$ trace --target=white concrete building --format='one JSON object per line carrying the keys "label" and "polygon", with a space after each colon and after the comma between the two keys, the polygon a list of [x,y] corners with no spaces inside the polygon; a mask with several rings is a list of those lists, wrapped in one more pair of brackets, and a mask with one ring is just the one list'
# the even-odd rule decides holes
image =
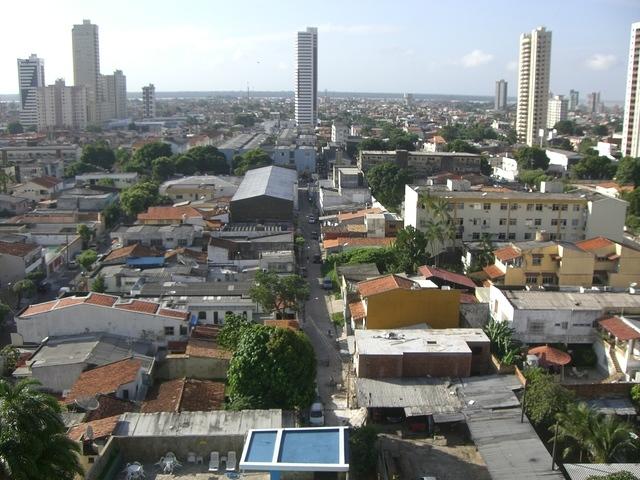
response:
{"label": "white concrete building", "polygon": [[517,160],[509,157],[502,157],[497,160],[496,164],[493,168],[493,177],[506,181],[512,182],[516,180],[518,173],[518,165]]}
{"label": "white concrete building", "polygon": [[349,135],[349,127],[343,124],[334,122],[332,125],[331,137],[331,141],[341,146],[346,145],[346,142]]}
{"label": "white concrete building", "polygon": [[306,31],[297,32],[296,51],[295,83],[294,87],[295,105],[295,117],[296,125],[301,126],[315,126],[317,121],[317,96],[318,62],[317,58],[318,40],[318,35],[317,28],[312,27],[308,27]]}
{"label": "white concrete building", "polygon": [[624,156],[640,157],[640,76],[638,76],[640,60],[640,22],[634,22],[631,27],[626,93],[624,108],[622,152]]}
{"label": "white concrete building", "polygon": [[250,321],[254,319],[254,315],[258,315],[258,305],[249,296],[233,295],[206,295],[204,296],[164,296],[161,300],[164,307],[182,310],[188,310],[191,315],[196,318],[199,324],[223,325],[226,314],[243,315]]}
{"label": "white concrete building", "polygon": [[143,86],[142,89],[143,114],[143,118],[154,118],[156,115],[155,87],[152,83],[147,86]]}
{"label": "white concrete building", "polygon": [[548,148],[544,151],[549,159],[549,165],[548,170],[563,173],[567,172],[569,168],[580,161],[584,157],[579,153],[565,150],[550,148]]}
{"label": "white concrete building", "polygon": [[603,236],[619,242],[623,240],[623,230],[628,202],[598,194],[583,193],[579,194],[511,191],[497,192],[437,190],[426,187],[406,185],[405,190],[405,225],[410,225],[424,231],[432,217],[431,210],[425,206],[424,198],[428,195],[446,200],[449,205],[449,212],[456,229],[455,236],[457,240],[466,242],[480,240],[484,233],[490,234],[494,240],[524,241],[534,239],[536,231],[544,230],[549,233],[550,240],[576,241],[599,236]]}
{"label": "white concrete building", "polygon": [[165,346],[168,341],[187,340],[190,315],[186,310],[179,310],[164,308],[157,303],[138,300],[125,300],[120,297],[92,292],[84,297],[72,296],[32,305],[17,313],[16,318],[17,331],[25,343],[39,343],[47,337],[101,332],[150,341],[156,345]]}
{"label": "white concrete building", "polygon": [[500,79],[502,80],[496,81],[495,98],[495,102],[494,109],[498,111],[505,110],[507,106],[507,91],[508,83],[504,79]]}
{"label": "white concrete building", "polygon": [[517,107],[516,128],[519,140],[530,146],[540,143],[539,130],[546,129],[549,87],[552,33],[543,27],[539,27],[530,33],[520,35],[520,50],[519,54]]}
{"label": "white concrete building", "polygon": [[568,111],[568,107],[569,101],[565,99],[563,95],[557,95],[548,99],[547,128],[552,130],[558,122],[562,121],[567,120]]}
{"label": "white concrete building", "polygon": [[82,24],[73,25],[72,34],[73,66],[74,72],[74,86],[86,86],[87,106],[87,121],[89,124],[98,123],[100,119],[99,103],[102,97],[100,74],[99,37],[97,25],[91,24],[90,20],[83,20]]}
{"label": "white concrete building", "polygon": [[38,58],[36,54],[32,54],[28,59],[17,59],[20,95],[20,122],[24,128],[37,126],[37,115],[36,94],[37,88],[45,86],[44,67],[44,59]]}
{"label": "white concrete building", "polygon": [[75,180],[77,185],[91,185],[89,186],[98,185],[102,179],[102,181],[112,181],[115,188],[121,189],[129,187],[138,182],[138,178],[139,176],[137,172],[109,173],[94,172],[92,173],[88,173],[76,175]]}
{"label": "white concrete building", "polygon": [[87,125],[87,91],[85,86],[66,86],[64,79],[57,79],[54,85],[43,87],[37,89],[37,126],[39,131],[58,128],[73,129],[84,129]]}

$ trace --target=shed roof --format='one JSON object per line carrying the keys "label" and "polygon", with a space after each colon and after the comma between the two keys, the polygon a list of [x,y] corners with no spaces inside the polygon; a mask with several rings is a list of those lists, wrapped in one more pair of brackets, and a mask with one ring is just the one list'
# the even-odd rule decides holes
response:
{"label": "shed roof", "polygon": [[419,288],[419,285],[415,282],[407,278],[392,274],[381,277],[363,281],[357,284],[357,288],[360,294],[365,297],[387,292],[392,290],[401,289],[409,290],[415,288]]}
{"label": "shed roof", "polygon": [[247,172],[238,189],[232,198],[232,202],[243,200],[260,196],[268,196],[294,202],[294,185],[297,181],[297,171],[275,166],[269,166],[251,170]]}
{"label": "shed roof", "polygon": [[437,278],[449,283],[453,283],[472,289],[477,288],[474,282],[463,274],[447,271],[447,270],[431,266],[424,265],[418,268],[418,273],[422,275],[427,279],[433,278]]}
{"label": "shed roof", "polygon": [[625,341],[629,340],[640,339],[640,331],[629,324],[619,317],[614,316],[614,317],[607,318],[599,321],[599,325],[605,330],[620,340]]}

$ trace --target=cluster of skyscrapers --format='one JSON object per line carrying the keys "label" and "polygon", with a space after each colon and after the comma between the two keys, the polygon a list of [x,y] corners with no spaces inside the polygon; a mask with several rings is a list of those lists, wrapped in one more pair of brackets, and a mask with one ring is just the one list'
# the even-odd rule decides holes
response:
{"label": "cluster of skyscrapers", "polygon": [[91,124],[98,124],[104,121],[117,118],[126,118],[126,78],[121,70],[117,70],[111,75],[101,75],[100,70],[99,41],[98,27],[88,20],[84,20],[82,24],[74,25],[72,31],[74,86],[66,86],[64,79],[58,79],[53,85],[45,86],[44,60],[33,54],[28,59],[18,59],[18,68],[21,106],[20,121],[25,128],[34,127],[40,130],[55,128],[81,129]]}

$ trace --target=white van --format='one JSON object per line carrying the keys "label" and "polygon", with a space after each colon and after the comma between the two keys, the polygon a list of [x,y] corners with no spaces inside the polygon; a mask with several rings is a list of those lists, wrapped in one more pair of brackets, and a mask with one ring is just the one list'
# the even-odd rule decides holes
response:
{"label": "white van", "polygon": [[310,408],[309,419],[310,424],[314,426],[324,426],[324,422],[323,403],[317,401],[312,404]]}

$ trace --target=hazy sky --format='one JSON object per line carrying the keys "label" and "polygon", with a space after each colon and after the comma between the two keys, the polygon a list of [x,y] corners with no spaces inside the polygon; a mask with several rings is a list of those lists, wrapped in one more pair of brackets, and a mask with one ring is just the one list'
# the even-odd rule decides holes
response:
{"label": "hazy sky", "polygon": [[48,84],[63,76],[72,85],[71,26],[87,18],[99,25],[102,74],[121,68],[127,77],[128,91],[138,91],[143,84],[154,83],[159,91],[194,90],[245,90],[248,84],[254,90],[292,90],[295,32],[309,26],[319,27],[319,91],[399,92],[494,95],[494,81],[502,77],[509,81],[509,95],[514,97],[519,34],[543,25],[553,31],[551,85],[553,93],[567,93],[572,88],[579,90],[583,99],[589,91],[601,91],[603,100],[623,100],[624,94],[631,22],[640,21],[640,0],[326,0],[320,1],[172,0],[33,0],[26,2],[0,1],[0,93],[18,93],[16,59],[36,53],[45,60],[45,76]]}

